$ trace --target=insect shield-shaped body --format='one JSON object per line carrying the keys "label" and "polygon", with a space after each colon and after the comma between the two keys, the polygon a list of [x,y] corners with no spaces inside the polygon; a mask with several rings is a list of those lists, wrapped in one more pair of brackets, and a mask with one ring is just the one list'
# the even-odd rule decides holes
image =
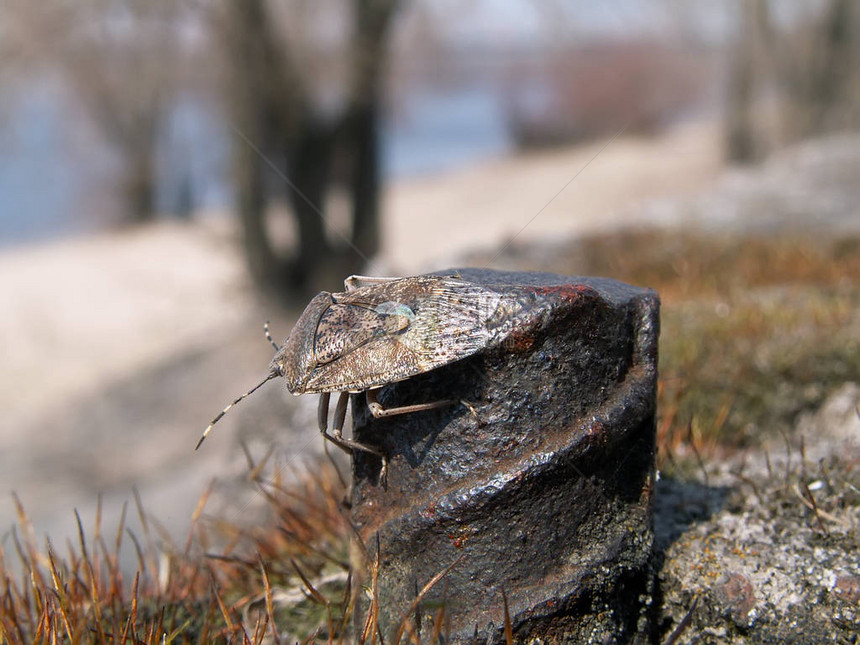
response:
{"label": "insect shield-shaped body", "polygon": [[[232,403],[213,420],[201,439],[201,443],[212,427],[228,410],[267,381],[280,376],[284,378],[288,390],[294,394],[320,393],[319,418],[320,430],[327,439],[346,450],[363,450],[386,458],[378,449],[343,437],[342,432],[350,393],[366,392],[369,409],[376,418],[421,411],[456,403],[446,400],[385,409],[376,399],[376,389],[467,357],[498,343],[507,333],[520,305],[495,292],[455,277],[423,276],[396,279],[353,276],[346,280],[344,293],[322,292],[312,299],[283,345],[271,361],[269,377]],[[331,432],[328,428],[329,398],[332,392],[340,392]]]}

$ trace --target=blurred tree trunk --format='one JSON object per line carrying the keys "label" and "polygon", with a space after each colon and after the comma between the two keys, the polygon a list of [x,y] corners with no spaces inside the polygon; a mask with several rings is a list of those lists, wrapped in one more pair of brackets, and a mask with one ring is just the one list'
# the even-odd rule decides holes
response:
{"label": "blurred tree trunk", "polygon": [[[233,0],[227,3],[226,23],[222,25],[223,39],[228,43],[230,74],[228,95],[233,124],[236,134],[233,149],[234,178],[237,195],[237,210],[242,227],[245,255],[251,277],[258,286],[264,289],[277,288],[286,278],[289,266],[274,252],[265,222],[268,200],[265,177],[265,159],[273,154],[272,143],[277,137],[275,94],[273,84],[285,81],[281,67],[277,62],[276,44],[268,27],[265,0]],[[282,120],[288,110],[280,110]]]}
{"label": "blurred tree trunk", "polygon": [[50,11],[41,3],[11,3],[3,10],[11,13],[29,57],[59,71],[61,77],[89,113],[93,127],[120,159],[121,173],[117,185],[122,202],[119,216],[126,224],[155,220],[156,158],[158,137],[183,73],[185,58],[181,35],[186,5],[175,0],[125,0],[121,2],[106,0],[79,0],[65,3],[50,3]]}
{"label": "blurred tree trunk", "polygon": [[[236,205],[242,229],[245,255],[251,277],[258,286],[265,287],[279,274],[281,268],[270,244],[265,222],[266,202],[263,175],[262,161],[258,154],[250,146],[237,144],[234,153],[234,166],[236,193]],[[242,130],[254,133],[255,130]]]}
{"label": "blurred tree trunk", "polygon": [[147,100],[125,102],[125,97],[101,87],[91,79],[92,71],[83,65],[75,65],[71,75],[76,82],[83,98],[101,129],[104,137],[121,158],[122,166],[119,187],[121,193],[124,223],[133,225],[150,222],[156,219],[155,203],[157,190],[156,163],[158,134],[167,108],[159,92],[153,89]]}
{"label": "blurred tree trunk", "polygon": [[378,102],[355,107],[349,126],[354,147],[354,167],[352,179],[352,244],[366,257],[371,257],[378,252],[380,245],[379,207],[380,203],[380,160],[378,134],[379,110]]}
{"label": "blurred tree trunk", "polygon": [[858,56],[858,20],[856,0],[830,0],[826,5],[821,17],[812,27],[802,59],[795,51],[794,56],[780,56],[777,62],[783,66],[782,76],[789,95],[786,104],[786,128],[789,138],[800,139],[847,126],[856,126],[848,116],[847,124],[841,112],[852,109],[849,105],[853,82],[856,92]]}
{"label": "blurred tree trunk", "polygon": [[126,160],[125,179],[123,183],[126,214],[126,220],[133,224],[154,221],[156,216],[155,209],[156,182],[155,175],[155,141],[126,146],[124,156]]}
{"label": "blurred tree trunk", "polygon": [[293,283],[300,288],[306,286],[311,290],[315,290],[316,276],[326,264],[331,262],[333,250],[326,235],[324,209],[331,178],[331,161],[336,133],[331,125],[317,119],[311,114],[306,114],[299,125],[299,129],[287,152],[288,177],[292,184],[289,188],[290,201],[297,223],[299,235],[299,246],[294,265]]}
{"label": "blurred tree trunk", "polygon": [[729,158],[734,161],[748,161],[760,157],[764,151],[766,134],[760,127],[763,121],[759,104],[765,89],[777,97],[777,115],[780,127],[771,144],[784,144],[841,129],[857,128],[860,123],[860,9],[856,0],[825,0],[787,26],[779,26],[771,14],[772,5],[766,0],[741,0],[739,41],[732,54],[726,115],[726,145]]}
{"label": "blurred tree trunk", "polygon": [[763,23],[767,21],[767,9],[765,0],[741,0],[740,28],[737,42],[732,52],[725,120],[726,154],[729,161],[739,163],[746,163],[756,160],[761,151],[756,136],[757,131],[754,115],[754,83],[757,76],[759,64],[756,44],[763,30]]}
{"label": "blurred tree trunk", "polygon": [[398,0],[355,0],[355,17],[356,21],[354,53],[355,68],[351,110],[346,119],[347,138],[353,146],[354,166],[352,180],[353,205],[352,224],[352,244],[368,258],[378,252],[380,244],[379,212],[380,192],[379,122],[381,110],[381,96],[386,47],[393,17],[398,7]]}
{"label": "blurred tree trunk", "polygon": [[[237,133],[234,158],[240,220],[243,227],[245,250],[254,282],[279,296],[296,289],[303,293],[318,290],[321,282],[331,287],[327,274],[359,271],[366,260],[378,251],[380,182],[378,132],[382,74],[388,31],[398,0],[354,0],[354,35],[349,50],[351,79],[343,115],[334,120],[315,110],[294,60],[274,32],[266,0],[231,0],[224,29],[229,42],[232,72],[230,93],[234,126]],[[332,165],[338,150],[351,160],[349,186],[352,209],[352,232],[345,248],[326,234],[326,198],[334,180]],[[283,186],[298,232],[298,244],[292,255],[277,252],[266,229],[266,213],[273,184]],[[274,159],[284,162],[284,176],[266,178]]]}

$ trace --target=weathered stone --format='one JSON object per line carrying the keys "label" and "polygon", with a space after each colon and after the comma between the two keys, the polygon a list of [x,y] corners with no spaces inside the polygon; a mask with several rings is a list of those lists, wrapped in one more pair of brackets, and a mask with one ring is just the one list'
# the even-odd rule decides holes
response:
{"label": "weathered stone", "polygon": [[654,642],[665,642],[678,629],[677,645],[703,645],[793,643],[800,645],[827,643],[857,645],[860,632],[860,556],[860,496],[856,484],[860,470],[860,444],[844,430],[855,422],[844,413],[860,405],[860,387],[848,383],[836,391],[815,414],[805,415],[791,433],[766,439],[761,446],[700,463],[694,471],[706,483],[666,477],[659,482],[655,516],[656,551],[659,559],[657,620],[660,626]]}
{"label": "weathered stone", "polygon": [[449,642],[497,642],[504,639],[503,593],[507,598],[515,638],[561,642],[627,642],[643,630],[650,589],[655,438],[654,425],[659,304],[655,292],[600,278],[571,278],[548,274],[462,270],[449,272],[513,299],[512,324],[505,338],[478,355],[383,388],[378,398],[386,406],[450,399],[464,403],[424,412],[374,420],[364,406],[357,406],[354,433],[358,440],[380,446],[390,457],[387,483],[380,481],[380,461],[372,455],[358,454],[354,461],[353,520],[370,554],[379,553],[379,623],[385,637],[395,632],[419,591],[437,574],[452,567],[408,617],[415,629],[429,632],[442,603]]}

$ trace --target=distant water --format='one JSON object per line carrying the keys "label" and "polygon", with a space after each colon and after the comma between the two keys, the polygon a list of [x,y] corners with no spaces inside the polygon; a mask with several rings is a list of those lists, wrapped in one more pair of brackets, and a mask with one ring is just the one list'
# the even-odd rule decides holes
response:
{"label": "distant water", "polygon": [[[105,226],[115,202],[111,201],[117,163],[109,148],[57,87],[36,84],[7,104],[0,116],[0,247],[79,234]],[[409,96],[398,112],[397,122],[387,122],[382,131],[383,173],[388,180],[449,170],[503,153],[511,148],[511,141],[505,127],[504,115],[493,91],[474,88],[443,92],[426,91]],[[229,180],[231,135],[217,111],[198,98],[183,97],[173,109],[159,147],[157,170],[159,181],[158,208],[160,212],[179,212],[187,208],[214,210],[230,209],[234,199]]]}
{"label": "distant water", "polygon": [[425,92],[410,95],[404,108],[405,117],[387,125],[382,135],[383,169],[386,178],[391,179],[450,170],[470,163],[502,154],[512,149],[512,141],[507,129],[501,105],[491,90],[469,89],[445,94]]}
{"label": "distant water", "polygon": [[55,93],[44,87],[34,86],[31,92],[17,96],[13,105],[4,105],[4,111],[0,115],[0,242],[4,245],[45,236],[57,236],[87,228],[85,219],[73,216],[77,209],[71,206],[80,201],[80,192],[88,176],[87,168],[74,165],[70,156],[62,104]]}

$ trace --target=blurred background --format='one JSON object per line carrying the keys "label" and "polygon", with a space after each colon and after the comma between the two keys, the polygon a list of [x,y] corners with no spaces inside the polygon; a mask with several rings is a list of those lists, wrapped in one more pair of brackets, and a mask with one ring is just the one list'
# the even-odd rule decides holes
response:
{"label": "blurred background", "polygon": [[[822,248],[822,275],[844,290],[857,263],[858,200],[860,99],[860,6],[851,0],[613,0],[608,2],[497,0],[92,0],[32,2],[0,0],[0,521],[0,535],[16,521],[15,491],[38,531],[60,536],[74,533],[74,507],[90,522],[101,497],[106,517],[115,517],[134,489],[170,534],[182,534],[209,480],[218,478],[209,512],[252,517],[254,492],[234,485],[250,461],[271,458],[282,473],[319,458],[322,448],[315,425],[315,401],[295,400],[273,384],[230,413],[196,454],[193,445],[215,412],[266,374],[271,349],[260,329],[267,318],[282,339],[310,296],[322,289],[337,291],[349,273],[401,275],[465,264],[607,274],[662,289],[669,316],[675,293],[690,298],[702,283],[661,283],[665,275],[628,262],[658,252],[673,279],[717,280],[743,268],[737,240],[793,235],[787,256],[756,245],[750,253],[786,270],[806,266],[810,231],[842,236]],[[834,369],[815,383],[838,384],[858,377],[856,293],[829,323],[846,334]],[[716,264],[700,267],[684,256],[709,257],[696,243],[664,245],[678,229],[708,231],[705,237],[741,235],[722,244]],[[724,386],[708,402],[717,432],[734,423],[745,443],[759,427],[736,407],[727,413]],[[725,294],[708,289],[708,319],[730,315]],[[804,381],[803,409],[821,402],[830,386],[811,391]],[[687,385],[662,410],[684,415]],[[681,347],[688,369],[700,355]]]}

